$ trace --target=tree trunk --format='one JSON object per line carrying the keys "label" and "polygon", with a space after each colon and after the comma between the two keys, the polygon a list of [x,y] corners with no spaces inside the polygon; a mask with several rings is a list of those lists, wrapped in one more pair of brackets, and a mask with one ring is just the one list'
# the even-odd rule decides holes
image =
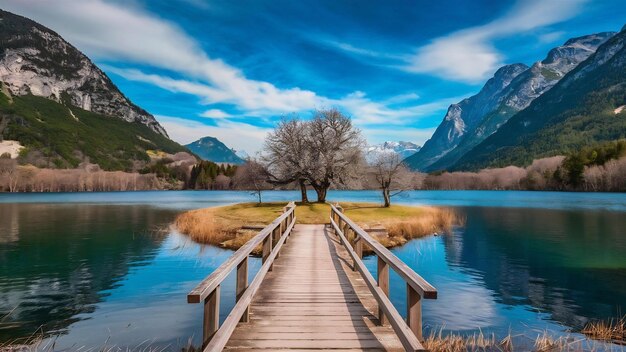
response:
{"label": "tree trunk", "polygon": [[317,203],[325,203],[326,201],[326,196],[328,188],[328,186],[322,186],[318,187],[315,187],[315,190],[317,194]]}
{"label": "tree trunk", "polygon": [[304,204],[310,203],[309,202],[305,183],[305,179],[300,179],[299,182],[301,193],[301,202]]}
{"label": "tree trunk", "polygon": [[387,188],[383,188],[382,193],[383,193],[384,203],[384,207],[390,207],[390,190]]}

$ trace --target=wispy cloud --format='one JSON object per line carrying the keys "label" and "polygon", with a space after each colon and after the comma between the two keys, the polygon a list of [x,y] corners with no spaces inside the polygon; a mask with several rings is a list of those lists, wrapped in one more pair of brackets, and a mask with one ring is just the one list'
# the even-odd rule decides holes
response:
{"label": "wispy cloud", "polygon": [[244,150],[250,153],[256,152],[261,149],[266,135],[270,129],[262,127],[254,126],[249,124],[227,120],[216,120],[216,125],[208,125],[204,123],[179,117],[157,115],[156,118],[166,129],[171,137],[183,144],[187,144],[206,136],[216,136],[227,145],[237,150]]}
{"label": "wispy cloud", "polygon": [[232,115],[223,111],[224,110],[216,109],[210,109],[200,114],[201,117],[211,118],[212,119],[222,119],[232,117]]}
{"label": "wispy cloud", "polygon": [[443,37],[437,38],[430,43],[418,49],[404,69],[412,72],[427,73],[444,78],[475,83],[483,80],[494,72],[498,66],[502,65],[503,56],[493,45],[493,40],[522,33],[563,21],[573,16],[579,11],[586,0],[531,0],[520,1],[506,15],[484,25],[464,29]]}
{"label": "wispy cloud", "polygon": [[295,111],[315,106],[318,98],[314,92],[301,89],[297,87],[282,89],[268,82],[249,79],[238,69],[231,66],[219,59],[209,57],[195,40],[182,31],[178,26],[128,4],[111,3],[100,0],[84,0],[80,1],[66,0],[49,1],[33,0],[8,0],[3,3],[3,7],[42,22],[58,31],[71,42],[97,58],[123,60],[168,70],[205,83],[213,91],[205,97],[212,102],[229,102],[245,109],[271,109],[277,111]]}
{"label": "wispy cloud", "polygon": [[[423,46],[416,48],[413,52],[397,53],[384,52],[322,37],[310,37],[315,41],[340,51],[371,65],[382,66],[414,73],[423,73],[455,81],[470,83],[482,82],[496,71],[502,65],[505,58],[494,45],[495,40],[530,32],[569,19],[579,12],[586,0],[519,0],[513,8],[503,16],[483,25],[463,29],[435,39]],[[551,32],[537,35],[538,40],[542,42],[550,42],[560,38],[564,32]]]}
{"label": "wispy cloud", "polygon": [[[395,104],[406,103],[419,98],[416,93],[408,93],[395,96],[381,102],[374,101],[368,98],[365,92],[358,91],[336,99],[316,95],[310,104],[298,108],[288,109],[279,109],[266,106],[258,106],[254,109],[249,109],[245,112],[251,117],[266,117],[272,115],[288,113],[328,107],[338,107],[351,114],[357,124],[365,125],[385,123],[391,125],[399,125],[406,124],[444,109],[450,104],[463,98],[458,96],[442,99],[428,103],[392,108]],[[217,102],[228,102],[228,99],[218,99],[223,96],[223,92],[205,84],[181,79],[175,79],[154,74],[147,74],[135,69],[121,69],[106,65],[107,70],[123,77],[128,80],[153,84],[159,87],[173,92],[190,94],[198,97],[203,104],[207,105]],[[241,104],[236,107],[241,108]]]}

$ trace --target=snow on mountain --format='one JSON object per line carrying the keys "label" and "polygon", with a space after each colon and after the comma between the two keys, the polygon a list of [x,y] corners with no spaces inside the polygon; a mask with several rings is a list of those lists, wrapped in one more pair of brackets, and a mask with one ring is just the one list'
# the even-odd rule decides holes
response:
{"label": "snow on mountain", "polygon": [[387,141],[380,144],[373,145],[369,145],[366,149],[366,159],[369,161],[373,160],[376,156],[382,153],[386,153],[393,152],[399,154],[402,159],[404,159],[414,154],[419,151],[421,147],[415,143],[402,141]]}

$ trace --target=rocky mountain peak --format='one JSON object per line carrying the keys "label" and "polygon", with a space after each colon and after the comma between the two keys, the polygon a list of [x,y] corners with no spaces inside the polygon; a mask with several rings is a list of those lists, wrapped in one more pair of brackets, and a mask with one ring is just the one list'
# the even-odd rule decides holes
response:
{"label": "rocky mountain peak", "polygon": [[454,163],[472,148],[496,131],[515,114],[529,106],[532,101],[550,89],[569,72],[595,52],[597,48],[611,38],[615,33],[605,32],[570,39],[564,44],[551,50],[545,59],[537,62],[530,68],[523,64],[506,65],[497,70],[493,77],[489,79],[479,93],[458,103],[450,106],[446,115],[431,139],[427,141],[421,151],[406,160],[414,168],[427,171],[445,169]]}
{"label": "rocky mountain peak", "polygon": [[567,40],[563,45],[550,50],[546,58],[540,63],[543,65],[553,65],[559,63],[559,60],[565,59],[565,64],[576,64],[584,60],[608,39],[615,35],[615,32],[605,32],[578,37]]}
{"label": "rocky mountain peak", "polygon": [[53,31],[29,19],[4,11],[0,10],[0,79],[11,93],[18,96],[30,94],[47,98],[63,104],[105,115],[119,118],[129,122],[137,122],[145,125],[162,136],[167,136],[165,131],[152,115],[134,104],[118,90],[106,74],[93,64],[91,60]]}

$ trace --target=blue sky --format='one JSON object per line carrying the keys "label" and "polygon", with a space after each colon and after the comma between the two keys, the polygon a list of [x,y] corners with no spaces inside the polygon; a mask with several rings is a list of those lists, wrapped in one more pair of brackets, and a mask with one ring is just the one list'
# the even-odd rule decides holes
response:
{"label": "blue sky", "polygon": [[530,64],[544,58],[548,50],[572,37],[604,31],[618,31],[626,22],[626,7],[623,0],[444,1],[392,0],[383,1],[335,0],[300,1],[290,0],[124,0],[0,0],[0,7],[33,19],[55,30],[95,61],[131,100],[156,116],[174,140],[185,144],[205,135],[216,136],[232,147],[253,153],[261,148],[265,134],[281,116],[297,113],[306,119],[314,108],[338,107],[350,115],[371,144],[387,140],[404,140],[423,144],[441,121],[449,105],[475,93],[501,65],[519,62]]}

